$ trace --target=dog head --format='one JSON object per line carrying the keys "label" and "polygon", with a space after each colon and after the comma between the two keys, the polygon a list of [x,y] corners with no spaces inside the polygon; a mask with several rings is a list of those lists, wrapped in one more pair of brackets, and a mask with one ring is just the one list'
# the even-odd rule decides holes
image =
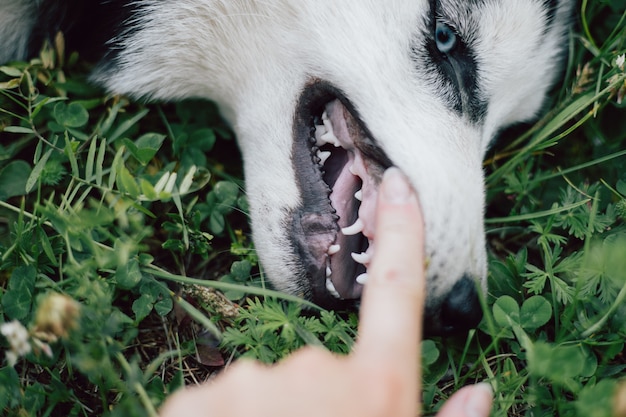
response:
{"label": "dog head", "polygon": [[483,222],[484,209],[483,156],[492,138],[505,126],[535,118],[558,72],[569,9],[567,0],[392,0],[324,1],[316,0],[251,2],[181,0],[160,3],[140,2],[131,29],[114,39],[115,53],[94,77],[112,90],[168,100],[193,96],[214,99],[235,129],[243,153],[255,244],[268,275],[276,287],[331,307],[359,298],[376,241],[373,225],[376,195],[383,170],[392,165],[400,167],[417,191],[424,216],[428,265],[427,332],[450,332],[475,325],[481,318],[477,289],[486,289],[486,252]]}

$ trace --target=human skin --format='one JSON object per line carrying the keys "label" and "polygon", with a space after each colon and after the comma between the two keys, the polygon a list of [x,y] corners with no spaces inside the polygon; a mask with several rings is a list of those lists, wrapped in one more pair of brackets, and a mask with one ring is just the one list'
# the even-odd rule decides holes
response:
{"label": "human skin", "polygon": [[[369,278],[365,286],[360,312],[359,337],[350,355],[338,355],[317,347],[305,347],[275,365],[269,366],[246,360],[240,360],[212,381],[202,385],[181,390],[168,399],[161,411],[161,417],[257,416],[342,417],[350,416],[369,417],[391,416],[398,417],[416,417],[420,411],[421,374],[420,351],[425,293],[423,242],[424,238],[423,224],[417,196],[398,169],[390,168],[384,175],[379,194],[376,223],[375,254],[368,271]],[[440,410],[438,417],[470,417],[489,416],[492,400],[491,388],[486,383],[465,387],[453,395]]]}

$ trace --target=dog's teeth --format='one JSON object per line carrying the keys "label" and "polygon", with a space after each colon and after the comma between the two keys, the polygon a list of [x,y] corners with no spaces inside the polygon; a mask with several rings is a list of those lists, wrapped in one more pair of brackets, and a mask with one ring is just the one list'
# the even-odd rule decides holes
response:
{"label": "dog's teeth", "polygon": [[341,229],[342,233],[347,236],[359,234],[363,229],[364,227],[363,221],[359,218],[358,218],[353,225]]}
{"label": "dog's teeth", "polygon": [[371,255],[366,253],[367,252],[357,253],[353,253],[355,252],[351,253],[351,256],[355,262],[359,263],[364,265],[370,262],[372,257]]}
{"label": "dog's teeth", "polygon": [[358,200],[358,201],[362,201],[363,193],[362,195],[362,190],[357,191],[354,195],[354,198]]}
{"label": "dog's teeth", "polygon": [[331,121],[329,119],[326,111],[324,111],[322,115],[322,119],[326,132],[319,137],[318,142],[323,141],[326,143],[333,144],[336,148],[341,146],[340,142],[334,134],[334,132]]}
{"label": "dog's teeth", "polygon": [[329,265],[328,267],[327,265],[326,270],[326,275],[327,279],[328,277],[329,279],[332,274],[332,271]]}
{"label": "dog's teeth", "polygon": [[368,275],[367,273],[363,273],[356,277],[356,282],[362,285],[365,285],[368,279]]}
{"label": "dog's teeth", "polygon": [[331,156],[331,152],[329,151],[319,151],[318,150],[317,155],[320,159],[320,164],[323,165],[326,163],[327,159]]}
{"label": "dog's teeth", "polygon": [[327,143],[322,139],[322,136],[326,134],[327,132],[325,126],[321,125],[317,125],[315,128],[315,143],[318,147],[322,146]]}
{"label": "dog's teeth", "polygon": [[354,164],[352,164],[349,168],[349,172],[354,175],[357,176],[356,170]]}
{"label": "dog's teeth", "polygon": [[333,255],[337,253],[341,250],[341,246],[337,244],[335,245],[331,245],[328,250],[328,255]]}
{"label": "dog's teeth", "polygon": [[326,281],[326,288],[329,292],[329,293],[335,297],[335,298],[339,299],[343,298],[341,296],[336,289],[330,278],[327,278]]}
{"label": "dog's teeth", "polygon": [[336,147],[340,147],[341,145],[339,141],[331,130],[322,135],[320,139],[326,143],[332,144]]}

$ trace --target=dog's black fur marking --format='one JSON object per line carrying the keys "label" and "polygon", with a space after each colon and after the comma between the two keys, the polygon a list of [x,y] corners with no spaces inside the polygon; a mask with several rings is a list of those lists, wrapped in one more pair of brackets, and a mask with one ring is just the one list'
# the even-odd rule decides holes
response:
{"label": "dog's black fur marking", "polygon": [[[481,100],[477,77],[478,66],[474,54],[463,38],[457,34],[457,43],[453,49],[447,53],[443,53],[438,49],[435,37],[436,25],[439,18],[439,0],[430,0],[430,7],[429,18],[426,25],[428,32],[424,36],[425,44],[414,47],[412,52],[414,56],[425,58],[431,69],[437,72],[446,79],[453,92],[450,106],[460,115],[465,115],[472,123],[478,123],[483,119],[487,109],[487,101]],[[423,50],[427,52],[425,56],[419,51]],[[481,2],[484,0],[472,0],[476,2]]]}
{"label": "dog's black fur marking", "polygon": [[545,7],[547,11],[546,16],[547,20],[546,31],[546,33],[552,24],[556,16],[557,9],[559,2],[559,0],[543,0],[544,2]]}

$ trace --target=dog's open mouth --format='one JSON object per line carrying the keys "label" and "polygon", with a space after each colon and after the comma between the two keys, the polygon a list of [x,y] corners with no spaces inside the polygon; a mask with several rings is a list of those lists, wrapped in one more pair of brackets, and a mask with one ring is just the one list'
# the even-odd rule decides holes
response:
{"label": "dog's open mouth", "polygon": [[296,139],[294,145],[294,162],[299,185],[303,196],[303,204],[294,217],[294,225],[296,251],[303,263],[316,300],[324,293],[337,300],[348,300],[360,298],[363,284],[367,281],[367,268],[372,259],[374,248],[374,224],[378,187],[384,170],[392,164],[384,153],[377,145],[353,106],[344,95],[325,82],[315,82],[306,89],[301,98],[296,119]]}

